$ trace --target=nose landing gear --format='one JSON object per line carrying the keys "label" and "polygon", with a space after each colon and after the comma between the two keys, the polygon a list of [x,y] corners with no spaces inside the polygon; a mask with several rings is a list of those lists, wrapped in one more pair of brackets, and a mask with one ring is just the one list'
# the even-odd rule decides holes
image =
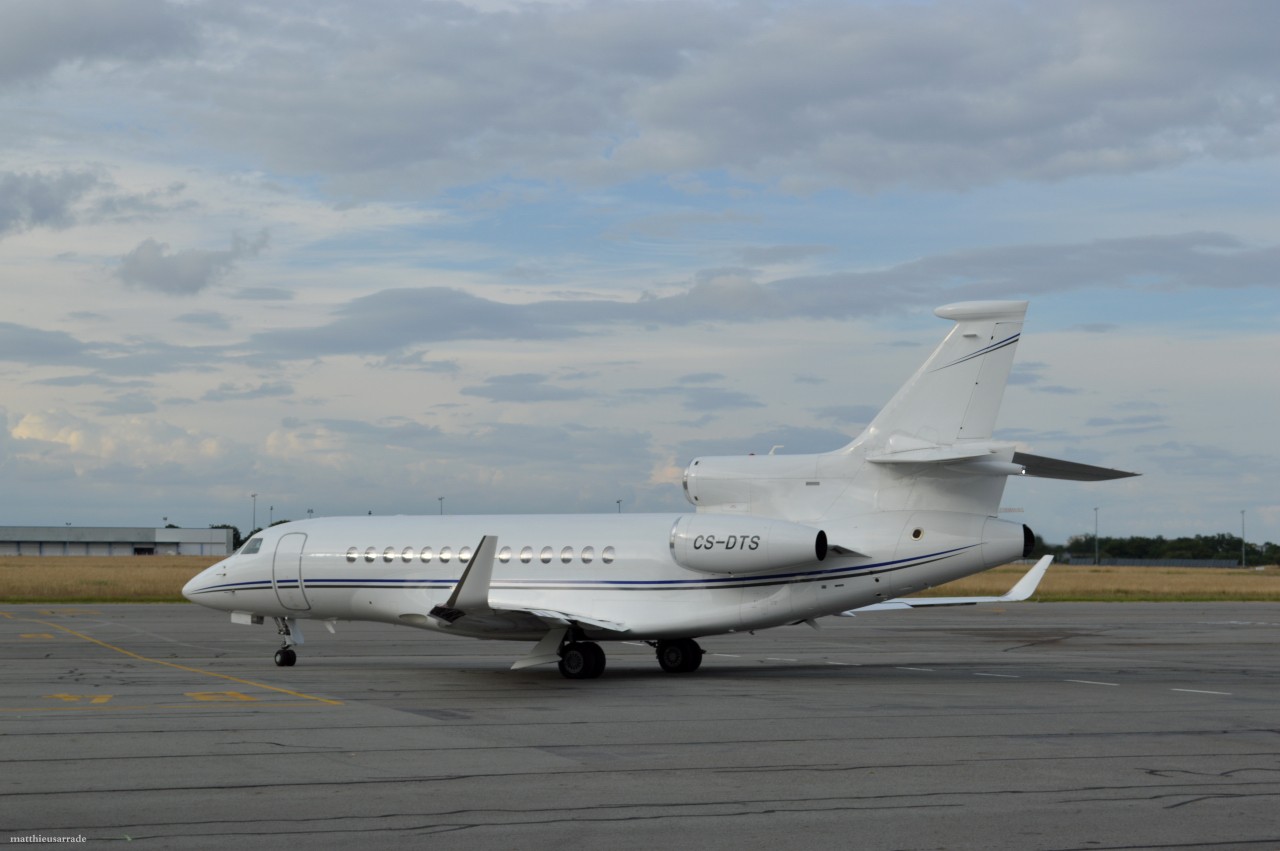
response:
{"label": "nose landing gear", "polygon": [[297,654],[294,647],[303,643],[303,636],[294,618],[273,617],[277,629],[277,633],[283,637],[282,646],[274,653],[274,663],[281,667],[290,667],[295,665],[297,660]]}

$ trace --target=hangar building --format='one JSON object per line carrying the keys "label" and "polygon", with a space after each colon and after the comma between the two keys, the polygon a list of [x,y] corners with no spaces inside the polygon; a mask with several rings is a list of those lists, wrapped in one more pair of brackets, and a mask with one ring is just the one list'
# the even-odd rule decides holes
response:
{"label": "hangar building", "polygon": [[219,528],[203,529],[177,528],[0,526],[0,556],[108,556],[169,555],[224,556],[233,552],[233,530]]}

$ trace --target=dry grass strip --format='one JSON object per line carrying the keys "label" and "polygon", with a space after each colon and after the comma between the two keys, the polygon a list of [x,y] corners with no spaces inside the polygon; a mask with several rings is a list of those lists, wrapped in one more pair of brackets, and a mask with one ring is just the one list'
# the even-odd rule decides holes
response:
{"label": "dry grass strip", "polygon": [[[219,560],[215,557],[183,556],[145,556],[137,557],[0,557],[0,603],[182,602],[181,587],[196,573]],[[1262,570],[1156,567],[1106,567],[1053,565],[1033,599],[1044,602],[1083,601],[1280,601],[1280,567],[1272,565]],[[932,590],[922,595],[998,595],[1006,592],[1027,569],[1027,565],[1006,565]]]}

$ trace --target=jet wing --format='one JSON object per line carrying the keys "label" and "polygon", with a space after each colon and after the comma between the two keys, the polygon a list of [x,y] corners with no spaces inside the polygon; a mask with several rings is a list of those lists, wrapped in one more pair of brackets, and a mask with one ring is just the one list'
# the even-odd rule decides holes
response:
{"label": "jet wing", "polygon": [[1041,558],[1006,594],[999,596],[939,597],[908,597],[877,603],[840,613],[839,616],[850,617],[866,612],[910,609],[933,606],[953,606],[1019,602],[1024,601],[1032,595],[1052,562],[1054,556],[1048,555]]}
{"label": "jet wing", "polygon": [[[589,629],[625,634],[629,629],[626,625],[581,614],[533,608],[493,606],[489,598],[498,537],[490,535],[483,537],[446,602],[432,608],[428,616],[443,625],[455,625],[469,633],[490,633],[498,635],[518,630],[534,630],[544,627],[553,632],[558,630],[562,633],[568,628]],[[405,623],[422,624],[426,619],[422,615],[411,613],[399,616]]]}

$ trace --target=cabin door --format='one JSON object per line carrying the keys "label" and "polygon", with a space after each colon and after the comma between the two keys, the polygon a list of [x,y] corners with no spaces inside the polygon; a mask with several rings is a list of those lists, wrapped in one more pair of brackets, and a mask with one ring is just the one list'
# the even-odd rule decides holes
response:
{"label": "cabin door", "polygon": [[302,556],[306,535],[302,533],[291,533],[282,536],[277,545],[273,563],[273,585],[280,604],[287,609],[298,611],[310,609],[305,593],[302,575]]}

